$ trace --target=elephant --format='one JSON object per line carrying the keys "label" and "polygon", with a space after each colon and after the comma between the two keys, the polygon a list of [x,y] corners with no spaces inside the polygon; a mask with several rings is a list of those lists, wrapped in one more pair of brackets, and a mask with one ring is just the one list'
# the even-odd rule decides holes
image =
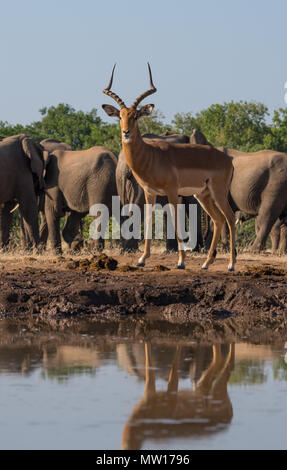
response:
{"label": "elephant", "polygon": [[[234,170],[230,188],[230,204],[234,212],[241,211],[248,215],[256,218],[256,238],[251,247],[251,251],[258,252],[264,250],[268,236],[274,224],[278,219],[283,220],[287,215],[287,154],[271,150],[263,150],[252,153],[248,153],[224,147],[217,148],[227,154],[232,160]],[[205,137],[198,129],[195,129],[190,138],[191,143],[198,143],[198,137],[201,133],[201,144]]]}
{"label": "elephant", "polygon": [[[277,253],[282,254],[287,251],[287,216],[282,218],[278,218],[274,224],[270,233],[270,235],[272,246],[272,253],[275,254]],[[242,211],[236,211],[235,216],[236,221],[236,225],[241,224],[255,217],[246,213]],[[255,233],[257,234],[259,229],[255,221]]]}
{"label": "elephant", "polygon": [[56,150],[68,150],[72,151],[73,149],[69,144],[65,143],[53,138],[49,138],[42,140],[40,143],[44,149],[50,153]]}
{"label": "elephant", "polygon": [[270,233],[271,240],[272,246],[272,252],[275,254],[277,251],[279,254],[283,254],[287,252],[287,218],[286,216],[281,219],[279,217],[275,223]]}
{"label": "elephant", "polygon": [[[79,231],[82,218],[89,213],[90,208],[95,204],[105,204],[111,215],[112,205],[112,197],[117,195],[115,176],[117,161],[117,157],[105,147],[96,146],[86,150],[74,151],[62,149],[56,150],[50,152],[47,159],[45,180],[46,190],[44,205],[45,220],[47,224],[50,242],[52,250],[56,253],[62,253],[60,230],[60,219],[68,212],[70,213],[68,217],[62,233],[64,241],[71,247],[74,240]],[[41,241],[45,244],[45,229],[41,229],[42,238]],[[100,240],[102,248],[104,241]],[[44,146],[46,142],[41,142]]]}
{"label": "elephant", "polygon": [[26,236],[27,244],[28,248],[38,247],[39,241],[38,211],[37,197],[44,188],[45,152],[42,146],[27,135],[23,134],[17,135],[5,138],[0,142],[0,173],[2,180],[0,192],[0,245],[3,249],[9,243],[9,239],[13,218],[12,212],[18,202],[20,214],[23,218],[23,225]]}
{"label": "elephant", "polygon": [[[272,246],[272,253],[275,254],[277,253],[282,254],[286,253],[287,249],[287,216],[282,218],[278,218],[274,224],[270,233],[271,242]],[[249,215],[241,211],[237,211],[235,214],[236,220],[236,224],[241,224],[248,220],[252,219],[254,217],[251,215]],[[255,232],[257,235],[258,229],[257,224],[255,221]]]}
{"label": "elephant", "polygon": [[[144,192],[141,186],[137,182],[130,169],[126,163],[124,158],[123,151],[121,151],[118,160],[116,172],[116,179],[118,195],[120,196],[121,204],[125,205],[130,203],[138,205],[141,209],[143,215],[145,200]],[[189,137],[184,135],[167,132],[161,135],[151,134],[142,134],[145,141],[157,141],[162,140],[171,143],[189,143]],[[201,219],[201,207],[193,197],[182,197],[182,203],[185,204],[187,209],[189,204],[197,204],[197,224],[198,228],[197,241],[197,249],[202,246]],[[123,251],[134,251],[138,249],[138,242],[135,238],[128,240],[123,240]],[[172,239],[167,239],[166,246],[167,251],[177,251],[177,241]],[[157,202],[163,206],[168,203],[167,197],[158,195]]]}
{"label": "elephant", "polygon": [[[10,233],[14,218],[13,213],[17,207],[15,205],[17,201],[10,201],[1,205],[0,214],[0,245],[3,249],[9,244],[10,238]],[[48,235],[48,230],[44,210],[44,192],[42,191],[37,194],[38,198],[39,209],[41,225],[40,228],[40,239],[42,245],[44,240],[47,241]],[[73,150],[71,146],[63,142],[61,142],[55,139],[50,138],[43,140],[40,144],[45,152],[50,152],[57,149]],[[29,248],[29,238],[26,232],[21,213],[16,215],[19,217],[20,233],[20,246],[23,248]],[[3,140],[0,136],[0,141]]]}
{"label": "elephant", "polygon": [[[39,201],[40,224],[40,242],[43,248],[45,247],[48,239],[48,227],[46,218],[44,208],[45,195],[43,193]],[[69,144],[65,143],[53,138],[46,138],[40,142],[43,148],[49,153],[51,153],[56,150],[68,150],[72,151],[73,149]]]}

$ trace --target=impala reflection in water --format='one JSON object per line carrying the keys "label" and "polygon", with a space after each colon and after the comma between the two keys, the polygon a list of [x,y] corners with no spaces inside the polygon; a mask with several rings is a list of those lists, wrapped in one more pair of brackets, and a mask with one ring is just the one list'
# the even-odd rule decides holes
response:
{"label": "impala reflection in water", "polygon": [[138,343],[93,336],[56,334],[36,337],[28,334],[11,335],[3,333],[1,337],[0,356],[0,373],[1,385],[0,418],[1,448],[41,448],[150,449],[238,448],[255,447],[261,431],[260,421],[269,417],[269,427],[265,432],[271,447],[282,447],[279,431],[286,421],[286,400],[278,401],[278,393],[286,392],[287,366],[285,362],[285,344],[277,346],[254,346],[246,344],[229,344],[199,345],[191,343],[152,342]]}
{"label": "impala reflection in water", "polygon": [[134,409],[128,422],[123,430],[122,449],[141,449],[146,436],[154,440],[173,437],[191,437],[197,435],[219,432],[229,425],[233,415],[232,405],[227,392],[227,383],[230,376],[231,368],[234,357],[234,345],[229,344],[227,354],[223,356],[221,345],[213,345],[212,350],[212,360],[207,369],[202,372],[192,391],[189,387],[179,390],[179,363],[182,347],[176,347],[165,391],[156,391],[156,375],[153,366],[151,344],[145,343],[145,390],[143,396]]}

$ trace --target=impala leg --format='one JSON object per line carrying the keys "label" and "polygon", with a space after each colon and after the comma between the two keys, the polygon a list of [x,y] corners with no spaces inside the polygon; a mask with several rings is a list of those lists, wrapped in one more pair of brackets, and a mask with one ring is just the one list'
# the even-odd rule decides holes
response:
{"label": "impala leg", "polygon": [[142,267],[146,266],[145,265],[145,260],[150,257],[150,253],[151,239],[149,236],[150,230],[152,230],[152,208],[154,205],[156,201],[156,195],[152,195],[148,194],[145,190],[146,209],[145,214],[145,243],[144,254],[139,259],[137,266]]}
{"label": "impala leg", "polygon": [[146,379],[144,396],[147,399],[155,394],[156,390],[156,379],[155,372],[153,368],[152,359],[151,344],[149,343],[145,343],[145,377]]}
{"label": "impala leg", "polygon": [[179,375],[178,373],[180,356],[181,352],[181,346],[177,346],[175,354],[174,359],[170,372],[168,382],[168,392],[171,393],[176,393],[178,390]]}
{"label": "impala leg", "polygon": [[221,344],[214,344],[212,347],[213,356],[212,361],[208,368],[202,374],[195,386],[195,390],[202,395],[210,395],[214,381],[220,369],[223,365],[221,350]]}
{"label": "impala leg", "polygon": [[221,212],[216,206],[211,197],[209,193],[208,193],[203,196],[199,196],[198,199],[205,211],[206,211],[213,221],[214,225],[213,237],[206,261],[202,266],[202,269],[208,269],[210,264],[214,263],[216,256],[216,249],[221,233],[225,218]]}
{"label": "impala leg", "polygon": [[234,357],[235,351],[235,345],[233,344],[229,344],[229,350],[226,358],[225,361],[222,366],[219,373],[213,386],[213,391],[214,397],[218,397],[220,399],[227,394],[227,385],[232,369],[232,365]]}
{"label": "impala leg", "polygon": [[178,244],[178,251],[179,255],[177,269],[185,269],[185,252],[183,248],[182,249],[183,243],[183,241],[179,235],[178,230],[178,211],[177,207],[178,203],[178,196],[177,192],[175,192],[167,194],[169,203],[173,206],[174,210],[174,221],[175,233],[177,238]]}
{"label": "impala leg", "polygon": [[230,262],[228,266],[228,270],[230,271],[234,271],[234,268],[236,260],[235,237],[235,215],[230,206],[227,197],[225,198],[222,197],[222,194],[218,194],[216,197],[216,204],[224,216],[227,222],[230,234]]}

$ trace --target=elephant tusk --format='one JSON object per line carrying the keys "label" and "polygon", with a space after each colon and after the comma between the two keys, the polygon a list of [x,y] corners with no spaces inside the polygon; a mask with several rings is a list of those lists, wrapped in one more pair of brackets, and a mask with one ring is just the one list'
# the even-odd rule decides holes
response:
{"label": "elephant tusk", "polygon": [[19,203],[17,203],[15,207],[10,211],[11,214],[15,212],[19,207]]}

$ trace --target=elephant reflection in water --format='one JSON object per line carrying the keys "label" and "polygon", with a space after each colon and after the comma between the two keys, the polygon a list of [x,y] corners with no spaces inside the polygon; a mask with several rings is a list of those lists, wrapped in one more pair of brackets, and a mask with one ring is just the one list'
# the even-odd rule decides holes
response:
{"label": "elephant reflection in water", "polygon": [[145,439],[156,440],[171,438],[188,437],[212,434],[226,429],[233,417],[233,410],[227,389],[227,385],[234,362],[234,344],[229,344],[227,354],[223,353],[222,346],[218,344],[212,347],[212,359],[208,368],[202,372],[193,389],[179,390],[179,365],[181,350],[180,346],[176,347],[173,363],[171,367],[166,391],[156,391],[156,378],[152,360],[151,345],[146,342],[145,347],[145,390],[142,398],[135,407],[122,433],[122,449],[133,450],[141,449]]}

